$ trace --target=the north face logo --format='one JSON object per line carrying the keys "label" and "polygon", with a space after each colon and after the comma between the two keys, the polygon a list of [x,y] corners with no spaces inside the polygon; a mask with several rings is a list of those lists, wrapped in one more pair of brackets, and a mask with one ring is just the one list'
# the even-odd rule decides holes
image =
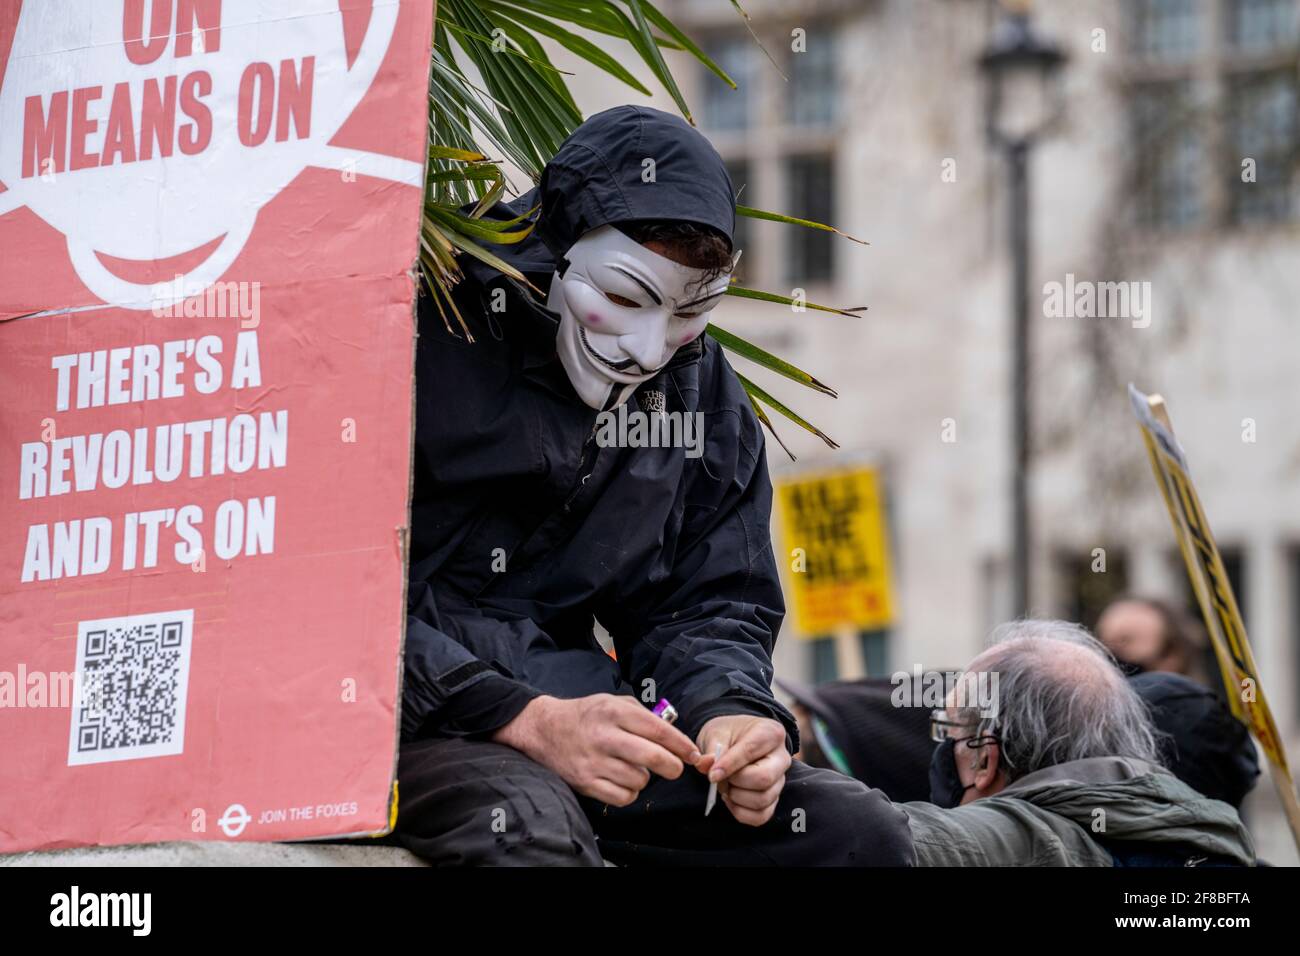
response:
{"label": "the north face logo", "polygon": [[662,414],[666,408],[666,396],[664,392],[654,389],[641,391],[638,395],[638,400],[642,411],[648,414]]}

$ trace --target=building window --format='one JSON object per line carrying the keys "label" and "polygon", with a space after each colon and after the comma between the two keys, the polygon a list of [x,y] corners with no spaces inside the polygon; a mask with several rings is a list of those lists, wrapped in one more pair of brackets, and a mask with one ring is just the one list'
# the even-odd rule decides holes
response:
{"label": "building window", "polygon": [[1295,41],[1296,15],[1294,0],[1228,0],[1225,12],[1227,41],[1237,50],[1260,52],[1293,45]]}
{"label": "building window", "polygon": [[706,54],[737,83],[737,88],[733,89],[720,81],[710,71],[703,86],[702,120],[706,128],[721,131],[736,131],[748,129],[753,121],[750,114],[753,90],[755,46],[747,35],[715,39],[704,46]]}
{"label": "building window", "polygon": [[1090,552],[1078,553],[1072,551],[1059,554],[1056,560],[1057,578],[1059,582],[1061,616],[1066,620],[1079,622],[1094,633],[1097,621],[1107,605],[1127,592],[1129,579],[1127,556],[1117,548],[1107,548],[1105,571],[1094,571],[1095,560]]}
{"label": "building window", "polygon": [[1138,0],[1131,5],[1130,131],[1135,153],[1132,166],[1135,213],[1140,224],[1149,228],[1175,230],[1220,225],[1242,226],[1291,220],[1296,216],[1293,175],[1300,135],[1296,114],[1297,0]]}
{"label": "building window", "polygon": [[[1293,203],[1292,173],[1296,156],[1296,118],[1297,102],[1294,73],[1248,74],[1230,81],[1228,117],[1229,155],[1237,158],[1228,192],[1231,204],[1230,217],[1236,223],[1283,221],[1291,217]],[[1240,166],[1246,159],[1255,163],[1255,183],[1240,183]]]}
{"label": "building window", "polygon": [[[704,37],[702,47],[741,87],[733,92],[707,68],[698,67],[701,131],[710,136],[727,166],[741,204],[836,226],[835,184],[837,128],[842,119],[838,23],[825,21],[807,24],[775,10],[753,24],[763,48],[745,29]],[[737,217],[736,246],[744,251],[736,277],[741,281],[766,269],[794,288],[808,288],[835,281],[833,233],[793,226],[754,222],[746,217]]]}
{"label": "building window", "polygon": [[1133,141],[1137,145],[1135,171],[1137,186],[1137,216],[1144,226],[1179,228],[1192,226],[1201,220],[1203,212],[1201,185],[1208,171],[1206,136],[1198,121],[1190,81],[1172,81],[1146,84],[1135,89],[1131,98]]}
{"label": "building window", "polygon": [[1169,60],[1185,58],[1195,54],[1201,42],[1200,0],[1138,0],[1132,7],[1136,51],[1145,58]]}
{"label": "building window", "polygon": [[838,91],[836,44],[833,31],[823,28],[806,34],[806,47],[798,52],[792,51],[789,57],[789,94],[786,100],[786,119],[792,125],[800,127],[831,125],[838,115]]}
{"label": "building window", "polygon": [[[831,223],[834,219],[835,204],[833,164],[829,155],[793,156],[786,159],[785,179],[788,199],[786,207],[792,214],[821,223]],[[791,227],[784,232],[787,245],[787,281],[800,286],[807,283],[830,281],[833,277],[833,234],[822,230]]]}

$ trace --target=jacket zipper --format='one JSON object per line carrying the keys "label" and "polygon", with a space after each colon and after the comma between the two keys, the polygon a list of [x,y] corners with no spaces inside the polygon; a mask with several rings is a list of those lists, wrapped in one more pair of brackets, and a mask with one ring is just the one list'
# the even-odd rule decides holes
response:
{"label": "jacket zipper", "polygon": [[570,513],[572,504],[580,494],[594,470],[581,474],[587,463],[587,458],[596,434],[596,423],[593,422],[592,428],[584,443],[581,453],[577,470],[581,475],[576,485],[565,500],[562,509],[565,514]]}

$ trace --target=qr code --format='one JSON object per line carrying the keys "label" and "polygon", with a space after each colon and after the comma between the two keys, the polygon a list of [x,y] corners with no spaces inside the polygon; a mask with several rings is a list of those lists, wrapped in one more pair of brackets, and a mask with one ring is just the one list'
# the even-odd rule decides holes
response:
{"label": "qr code", "polygon": [[179,754],[183,752],[185,717],[192,638],[193,610],[182,610],[79,622],[77,655],[68,761],[69,766]]}

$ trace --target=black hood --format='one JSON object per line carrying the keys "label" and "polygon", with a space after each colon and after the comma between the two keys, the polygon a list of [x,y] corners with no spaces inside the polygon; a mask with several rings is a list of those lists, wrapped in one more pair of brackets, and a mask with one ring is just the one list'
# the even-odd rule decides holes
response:
{"label": "black hood", "polygon": [[[735,222],[734,189],[722,159],[704,136],[680,117],[647,107],[619,106],[591,116],[568,137],[543,171],[539,185],[510,203],[497,204],[486,217],[508,220],[537,206],[536,229],[525,241],[512,246],[492,246],[492,251],[544,288],[561,257],[582,235],[600,226],[638,220],[688,221],[711,227],[732,242]],[[486,285],[493,281],[500,272],[466,255],[461,261],[468,275]]]}
{"label": "black hood", "polygon": [[1177,777],[1202,794],[1238,807],[1252,788],[1259,773],[1258,758],[1246,727],[1232,715],[1226,703],[1205,687],[1182,675],[1164,672],[1146,672],[1131,678],[1129,683],[1150,708],[1155,727],[1168,736],[1165,756],[1167,766]]}

